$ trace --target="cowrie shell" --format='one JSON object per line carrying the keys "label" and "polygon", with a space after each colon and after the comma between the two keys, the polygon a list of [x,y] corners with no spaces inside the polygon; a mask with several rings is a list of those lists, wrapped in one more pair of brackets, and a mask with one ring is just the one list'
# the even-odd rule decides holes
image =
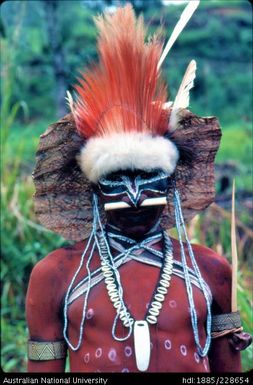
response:
{"label": "cowrie shell", "polygon": [[157,317],[153,316],[154,315],[150,315],[146,317],[148,323],[149,322],[151,324],[155,324],[157,321]]}
{"label": "cowrie shell", "polygon": [[158,287],[157,290],[157,292],[164,295],[167,294],[167,288],[163,287]]}
{"label": "cowrie shell", "polygon": [[150,314],[154,316],[158,316],[160,312],[159,309],[153,308],[152,307],[149,311]]}
{"label": "cowrie shell", "polygon": [[166,288],[168,288],[170,284],[168,283],[170,282],[165,281],[167,280],[161,279],[159,283],[161,283],[159,284]]}
{"label": "cowrie shell", "polygon": [[151,307],[155,308],[160,309],[162,308],[162,304],[160,302],[156,301],[155,301],[151,303]]}
{"label": "cowrie shell", "polygon": [[164,301],[165,298],[163,294],[157,293],[154,298],[158,301],[160,302]]}

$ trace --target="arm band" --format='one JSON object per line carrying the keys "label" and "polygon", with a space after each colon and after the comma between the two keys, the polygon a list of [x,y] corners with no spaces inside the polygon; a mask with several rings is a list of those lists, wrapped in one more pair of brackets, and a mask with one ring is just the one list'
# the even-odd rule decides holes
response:
{"label": "arm band", "polygon": [[53,360],[62,359],[66,357],[67,351],[67,346],[65,341],[47,342],[40,342],[28,340],[28,358],[29,360],[40,361]]}
{"label": "arm band", "polygon": [[221,337],[228,334],[242,331],[243,330],[239,311],[235,312],[223,314],[215,315],[212,318],[211,334],[212,338],[216,338]]}

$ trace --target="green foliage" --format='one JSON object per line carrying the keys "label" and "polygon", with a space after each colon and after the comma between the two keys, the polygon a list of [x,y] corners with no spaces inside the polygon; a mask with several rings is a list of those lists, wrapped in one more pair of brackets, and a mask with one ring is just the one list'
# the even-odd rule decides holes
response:
{"label": "green foliage", "polygon": [[[25,309],[25,296],[31,270],[37,261],[54,249],[63,245],[65,241],[60,237],[48,231],[35,222],[33,210],[33,198],[34,188],[31,176],[31,163],[37,146],[38,136],[46,126],[42,123],[35,126],[31,124],[26,127],[9,127],[10,118],[3,125],[5,138],[2,155],[1,213],[1,217],[4,224],[1,229],[1,248],[2,252],[1,269],[2,292],[1,297],[1,310],[2,354],[2,367],[5,372],[25,371],[27,331],[24,315]],[[18,110],[11,106],[9,116],[13,121]],[[36,136],[30,135],[35,132]]]}
{"label": "green foliage", "polygon": [[[26,357],[27,335],[25,322],[23,319],[14,321],[10,323],[6,317],[2,317],[1,324],[1,331],[4,338],[2,342],[1,356],[2,368],[5,372],[24,372],[26,365]],[[12,331],[15,330],[15,333]]]}
{"label": "green foliage", "polygon": [[[252,115],[251,109],[252,101],[251,95],[252,81],[252,55],[251,51],[252,39],[251,27],[252,23],[250,4],[246,1],[203,1],[195,14],[171,50],[163,66],[165,74],[168,80],[171,100],[174,98],[187,65],[191,59],[195,59],[197,63],[197,76],[194,88],[191,92],[191,110],[202,116],[217,115],[222,123],[232,123],[240,125],[246,121],[251,121]],[[180,6],[173,6],[165,7],[162,13],[162,20],[164,24],[164,34],[167,41],[185,5]],[[151,29],[157,28],[161,20],[161,12],[150,7],[146,14],[147,19],[152,20]]]}
{"label": "green foliage", "polygon": [[217,155],[216,162],[220,164],[224,163],[229,161],[236,169],[234,176],[236,180],[236,184],[237,190],[242,190],[251,191],[253,186],[252,183],[252,164],[253,160],[252,145],[252,131],[249,124],[242,123],[244,124],[242,126],[234,125],[230,125],[226,127],[222,130],[222,137],[221,142],[220,149]]}
{"label": "green foliage", "polygon": [[[251,296],[251,292],[250,290],[243,287],[239,286],[238,294],[238,298],[239,308],[242,320],[242,324],[244,331],[245,331],[251,334],[251,337],[253,334],[253,329],[251,319],[252,321],[252,304],[250,300]],[[253,345],[251,344],[246,350],[242,351],[241,355],[243,371],[249,371],[253,369],[252,361],[253,355]]]}
{"label": "green foliage", "polygon": [[[13,81],[15,85],[12,89],[11,102],[23,100],[29,107],[31,117],[42,118],[55,118],[56,101],[57,95],[55,94],[56,80],[54,75],[52,53],[50,47],[50,37],[48,32],[47,17],[45,10],[45,6],[42,1],[22,2],[14,1],[4,3],[1,10],[2,14],[4,30],[7,37],[5,43],[7,51],[11,52],[15,52],[15,57],[10,58],[15,74]],[[58,19],[57,30],[59,38],[58,43],[62,50],[65,61],[63,70],[66,88],[67,89],[75,82],[78,75],[78,71],[86,65],[88,61],[94,59],[96,52],[95,38],[96,32],[92,18],[94,14],[80,1],[60,1],[57,10]]]}
{"label": "green foliage", "polygon": [[[5,55],[2,60],[6,76],[3,80],[2,89],[3,102],[1,108],[2,125],[1,130],[1,148],[2,152],[1,163],[1,174],[2,178],[1,189],[1,218],[4,225],[1,229],[1,279],[2,283],[1,302],[1,326],[2,340],[1,361],[3,370],[7,372],[26,371],[26,353],[27,329],[24,317],[25,309],[25,296],[31,270],[38,260],[45,256],[56,247],[60,247],[64,242],[62,238],[56,236],[36,223],[33,212],[33,199],[34,187],[32,182],[31,173],[39,134],[43,132],[48,123],[34,124],[28,122],[27,104],[23,101],[14,103],[12,98],[14,85],[13,78],[13,54],[6,45]],[[27,126],[22,126],[14,122],[21,107],[23,109]],[[7,43],[3,39],[3,44]]]}

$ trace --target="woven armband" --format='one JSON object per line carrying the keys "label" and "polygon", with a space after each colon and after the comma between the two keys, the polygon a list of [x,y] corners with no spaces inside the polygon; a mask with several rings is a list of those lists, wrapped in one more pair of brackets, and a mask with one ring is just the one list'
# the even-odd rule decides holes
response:
{"label": "woven armband", "polygon": [[212,338],[216,338],[221,337],[228,334],[242,331],[243,329],[241,324],[241,320],[239,311],[235,312],[223,314],[215,315],[212,318],[211,334]]}
{"label": "woven armband", "polygon": [[65,341],[47,342],[40,342],[28,340],[28,359],[36,361],[40,361],[53,360],[62,359],[66,357],[67,351],[67,346]]}

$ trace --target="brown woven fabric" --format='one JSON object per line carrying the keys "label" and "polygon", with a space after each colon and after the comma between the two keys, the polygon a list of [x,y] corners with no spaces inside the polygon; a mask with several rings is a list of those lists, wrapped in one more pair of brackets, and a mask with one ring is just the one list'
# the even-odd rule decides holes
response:
{"label": "brown woven fabric", "polygon": [[[92,221],[91,192],[90,183],[81,171],[77,163],[76,157],[85,142],[77,133],[72,115],[70,114],[48,127],[45,133],[41,136],[36,158],[36,166],[33,174],[36,191],[34,199],[35,203],[35,211],[40,221],[44,226],[70,240],[79,241],[87,237],[90,232]],[[218,121],[215,117],[201,118],[185,110],[180,126],[173,134],[174,139],[179,142],[183,140],[184,144],[192,150],[194,157],[191,163],[180,161],[175,172],[176,185],[181,195],[181,200],[185,221],[189,221],[198,213],[209,206],[213,202],[215,194],[214,185],[214,159],[219,146],[221,133]],[[175,225],[172,191],[169,196],[169,204],[164,213],[162,223],[166,229]]]}

